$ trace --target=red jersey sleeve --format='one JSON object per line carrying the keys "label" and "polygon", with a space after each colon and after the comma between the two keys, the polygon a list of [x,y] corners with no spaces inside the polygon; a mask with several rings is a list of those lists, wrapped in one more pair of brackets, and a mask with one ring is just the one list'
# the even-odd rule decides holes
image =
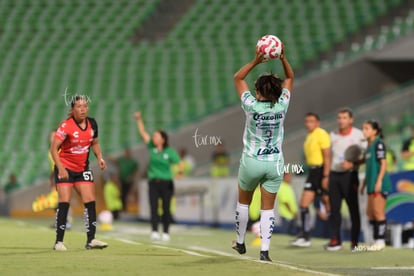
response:
{"label": "red jersey sleeve", "polygon": [[63,121],[55,133],[54,137],[59,140],[62,141],[64,141],[67,137],[68,133],[67,128],[67,120]]}

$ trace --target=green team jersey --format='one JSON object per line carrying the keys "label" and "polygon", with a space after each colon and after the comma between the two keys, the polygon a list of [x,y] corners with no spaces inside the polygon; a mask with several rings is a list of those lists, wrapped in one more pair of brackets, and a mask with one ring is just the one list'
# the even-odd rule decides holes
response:
{"label": "green team jersey", "polygon": [[243,139],[244,148],[243,153],[258,160],[265,161],[283,161],[282,145],[284,133],[283,125],[290,99],[290,92],[288,89],[284,88],[277,103],[273,103],[269,101],[259,101],[252,95],[250,91],[245,91],[241,97],[241,106],[245,113],[246,117]]}
{"label": "green team jersey", "polygon": [[167,147],[160,151],[155,147],[151,140],[148,144],[150,160],[149,161],[148,177],[150,180],[153,179],[172,180],[173,176],[171,166],[171,164],[176,164],[180,162],[180,158],[177,152],[173,148]]}
{"label": "green team jersey", "polygon": [[[366,152],[365,158],[366,166],[366,176],[365,181],[368,194],[375,192],[375,186],[380,169],[380,164],[381,160],[386,158],[386,150],[385,145],[381,138],[377,137],[368,148]],[[382,180],[382,188],[381,192],[386,193],[391,192],[391,182],[389,176],[386,171]]]}

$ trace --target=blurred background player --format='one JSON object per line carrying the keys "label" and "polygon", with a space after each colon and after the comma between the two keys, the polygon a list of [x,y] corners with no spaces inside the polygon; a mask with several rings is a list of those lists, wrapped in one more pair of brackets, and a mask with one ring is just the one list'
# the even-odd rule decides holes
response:
{"label": "blurred background player", "polygon": [[[138,172],[139,166],[138,162],[132,158],[131,151],[129,147],[125,147],[123,156],[117,159],[117,163],[119,171],[119,177],[121,184],[121,197],[122,201],[123,211],[127,211],[128,199],[131,190],[134,186],[135,180],[137,176]],[[138,195],[134,196],[137,197]]]}
{"label": "blurred background player", "polygon": [[120,212],[123,210],[123,205],[121,197],[121,193],[120,184],[119,178],[117,174],[113,172],[111,172],[108,176],[103,189],[105,205],[106,205],[106,209],[110,211],[112,213],[113,219],[114,220],[118,220]]}
{"label": "blurred background player", "polygon": [[307,136],[304,143],[304,153],[309,172],[304,188],[300,202],[300,214],[301,222],[299,235],[296,240],[291,242],[291,246],[304,247],[311,247],[310,234],[311,229],[309,207],[314,200],[315,196],[319,196],[323,202],[328,213],[329,211],[328,183],[330,167],[330,148],[331,144],[329,134],[324,129],[320,128],[320,117],[315,113],[308,113],[305,117],[305,126],[308,132]]}
{"label": "blurred background player", "polygon": [[320,197],[321,196],[316,196],[313,202],[313,206],[315,210],[316,213],[315,220],[312,231],[312,235],[313,237],[324,238],[329,238],[330,236],[330,228],[328,218],[329,220],[329,214],[327,211],[325,206]]}
{"label": "blurred background player", "polygon": [[[238,189],[238,200],[236,210],[236,230],[237,240],[232,242],[232,247],[240,254],[246,254],[245,237],[248,220],[249,207],[255,189],[260,183],[261,195],[260,227],[261,243],[260,260],[271,261],[269,254],[270,241],[275,222],[274,209],[275,199],[281,183],[284,164],[282,148],[283,134],[283,124],[289,104],[294,75],[292,68],[282,52],[280,57],[286,77],[284,81],[273,74],[269,73],[261,75],[255,82],[255,97],[250,91],[245,79],[251,70],[259,64],[267,61],[256,47],[256,54],[253,60],[240,68],[234,75],[234,83],[244,111],[246,116],[246,121],[243,140],[244,147],[240,163],[238,178],[239,182]],[[264,123],[258,125],[258,120]]]}
{"label": "blurred background player", "polygon": [[[182,147],[178,151],[183,168],[182,176],[189,176],[193,171],[196,165],[195,159],[188,152],[186,148]],[[173,164],[172,167],[174,177],[179,175],[180,164]]]}
{"label": "blurred background player", "polygon": [[402,148],[401,152],[401,156],[403,161],[403,170],[407,171],[414,170],[414,124],[412,127],[412,136],[404,142]]}
{"label": "blurred background player", "polygon": [[281,221],[279,225],[280,229],[280,233],[292,235],[296,235],[297,229],[296,221],[298,210],[298,205],[296,199],[295,193],[291,185],[292,174],[288,173],[284,173],[283,179],[281,185],[277,194],[277,205],[279,216],[280,214]]}
{"label": "blurred background player", "polygon": [[[341,227],[341,207],[342,201],[344,198],[348,207],[351,220],[351,249],[354,249],[358,244],[361,226],[359,209],[358,194],[359,179],[358,176],[358,166],[360,158],[360,154],[366,147],[365,139],[361,130],[357,128],[353,127],[353,114],[350,108],[340,108],[337,114],[337,118],[338,130],[330,132],[331,142],[331,169],[329,177],[329,192],[330,212],[329,220],[332,233],[330,242],[323,247],[329,251],[336,251],[342,249],[342,243],[340,231]],[[357,150],[352,156],[348,156],[346,151],[352,147],[353,145]]]}
{"label": "blurred background player", "polygon": [[230,162],[230,156],[228,152],[227,152],[223,143],[219,143],[221,144],[216,145],[212,154],[212,165],[210,173],[212,177],[228,177],[230,173],[230,170],[229,166]]}
{"label": "blurred background player", "polygon": [[8,194],[19,189],[21,186],[19,182],[18,182],[16,177],[13,173],[9,175],[9,179],[7,183],[4,186],[4,191],[7,195]]}
{"label": "blurred background player", "polygon": [[[169,228],[171,221],[170,207],[171,199],[174,193],[174,188],[173,175],[171,167],[172,164],[181,164],[177,175],[181,176],[183,173],[183,167],[178,154],[175,149],[169,147],[168,136],[165,131],[161,130],[156,131],[151,138],[145,128],[142,117],[140,112],[135,112],[134,117],[137,123],[138,130],[141,137],[149,150],[149,164],[148,168],[149,190],[149,196],[151,219],[151,240],[156,241],[160,240],[165,241],[170,241]],[[159,197],[162,199],[162,217],[163,231],[162,236],[159,235],[158,228],[159,219],[158,210]]]}
{"label": "blurred background player", "polygon": [[63,242],[69,205],[73,187],[77,191],[80,196],[85,207],[84,212],[84,216],[87,235],[85,249],[101,249],[107,247],[107,243],[95,239],[96,227],[95,189],[93,180],[93,174],[89,167],[89,161],[88,159],[91,148],[99,163],[99,167],[103,170],[107,167],[102,155],[98,138],[98,127],[96,121],[92,118],[88,117],[88,103],[86,98],[82,96],[75,96],[70,103],[71,107],[69,118],[62,122],[55,135],[50,150],[51,154],[55,163],[55,181],[58,193],[59,199],[58,207],[56,217],[56,238],[54,249],[58,251],[65,251],[67,250]]}
{"label": "blurred background player", "polygon": [[367,216],[373,228],[373,233],[374,243],[370,248],[372,251],[385,249],[386,218],[385,213],[386,198],[389,192],[391,192],[391,181],[387,172],[386,147],[382,139],[383,139],[382,129],[376,121],[370,120],[363,123],[363,133],[368,142],[368,147],[365,156],[365,162],[366,166],[365,175],[365,181],[364,181],[360,191],[362,195],[366,187],[368,198],[366,210]]}
{"label": "blurred background player", "polygon": [[[194,158],[189,154],[186,148],[182,147],[183,148],[180,148],[178,152],[180,157],[180,163],[176,164],[172,164],[171,167],[173,175],[174,176],[172,177],[177,179],[182,177],[186,177],[190,175],[192,173],[196,163],[195,162]],[[175,223],[176,222],[174,217],[176,210],[176,198],[173,194],[171,201],[170,208],[170,219],[171,223]],[[162,200],[160,200],[159,203],[159,215],[162,216],[162,204]],[[180,173],[180,168],[182,166],[183,170],[181,174]]]}

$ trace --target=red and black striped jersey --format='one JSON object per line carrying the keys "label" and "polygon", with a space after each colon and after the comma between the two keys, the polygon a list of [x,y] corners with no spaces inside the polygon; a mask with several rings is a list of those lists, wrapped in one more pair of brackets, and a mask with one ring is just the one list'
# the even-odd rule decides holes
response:
{"label": "red and black striped jersey", "polygon": [[67,169],[77,172],[81,172],[87,170],[89,165],[89,156],[90,148],[94,138],[98,138],[98,127],[95,119],[87,117],[86,120],[86,127],[82,129],[72,116],[61,123],[54,137],[62,142],[60,149],[59,156],[62,163]]}

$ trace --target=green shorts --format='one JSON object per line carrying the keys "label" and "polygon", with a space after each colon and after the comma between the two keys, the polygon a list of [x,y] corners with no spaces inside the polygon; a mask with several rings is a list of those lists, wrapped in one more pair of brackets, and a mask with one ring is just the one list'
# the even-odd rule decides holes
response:
{"label": "green shorts", "polygon": [[284,164],[283,159],[280,161],[260,161],[248,156],[243,154],[240,161],[240,165],[239,169],[238,178],[239,184],[241,189],[247,191],[253,191],[260,183],[264,189],[270,193],[277,193],[281,184],[283,177],[283,168]]}

